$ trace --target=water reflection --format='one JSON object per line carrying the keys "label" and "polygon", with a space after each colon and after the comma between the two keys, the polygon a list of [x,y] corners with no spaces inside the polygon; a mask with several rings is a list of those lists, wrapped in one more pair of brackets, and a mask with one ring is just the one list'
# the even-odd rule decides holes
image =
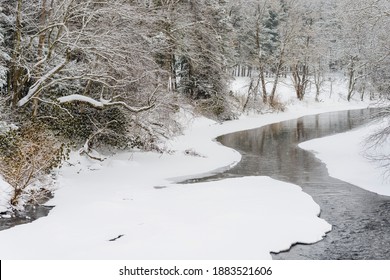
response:
{"label": "water reflection", "polygon": [[[350,111],[336,112],[305,117],[294,120],[272,124],[261,128],[225,135],[217,138],[222,144],[240,151],[243,155],[243,160],[233,169],[225,173],[240,175],[265,175],[280,178],[289,178],[288,181],[302,182],[301,174],[311,173],[313,168],[317,167],[318,163],[313,162],[311,153],[302,152],[296,144],[312,139],[346,131],[365,123],[369,118],[370,114],[370,110],[358,110],[356,111]],[[219,178],[227,175],[217,175]],[[335,143],[328,143],[332,145]]]}

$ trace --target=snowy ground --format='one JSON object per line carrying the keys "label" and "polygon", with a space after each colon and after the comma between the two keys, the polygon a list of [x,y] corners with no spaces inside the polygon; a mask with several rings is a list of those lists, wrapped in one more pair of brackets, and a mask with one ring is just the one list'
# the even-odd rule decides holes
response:
{"label": "snowy ground", "polygon": [[312,151],[316,156],[327,165],[328,171],[331,176],[353,184],[369,191],[384,195],[390,195],[390,178],[384,176],[384,169],[378,167],[378,163],[367,158],[367,156],[384,152],[389,149],[390,143],[386,143],[377,148],[380,150],[370,149],[368,144],[364,140],[375,131],[385,125],[389,125],[388,120],[383,120],[381,124],[373,123],[349,132],[339,134],[332,136],[316,139],[302,143],[299,146],[304,149]]}
{"label": "snowy ground", "polygon": [[69,165],[60,170],[57,190],[54,198],[48,204],[57,206],[47,216],[31,223],[0,232],[0,259],[270,259],[270,252],[284,250],[295,242],[310,243],[320,240],[332,226],[318,217],[320,209],[314,201],[297,186],[281,182],[265,177],[247,177],[197,184],[180,185],[174,183],[183,179],[223,170],[237,163],[241,158],[240,154],[215,142],[215,137],[230,132],[248,129],[309,114],[366,107],[367,103],[348,103],[330,99],[322,103],[302,102],[290,106],[287,112],[276,114],[242,116],[239,120],[231,121],[220,124],[204,118],[195,118],[190,114],[182,114],[183,122],[187,122],[185,134],[172,140],[166,147],[174,152],[167,154],[137,152],[117,154],[100,164],[73,153]]}
{"label": "snowy ground", "polygon": [[2,212],[6,212],[8,208],[8,206],[7,206],[12,193],[12,189],[8,183],[4,181],[2,177],[0,175],[0,213]]}
{"label": "snowy ground", "polygon": [[[345,104],[347,88],[347,81],[339,74],[332,74],[325,78],[322,84],[320,91],[319,99],[321,102],[329,105],[333,103],[343,103]],[[296,105],[297,101],[294,91],[294,87],[290,77],[280,77],[277,88],[276,99],[285,104],[290,105]],[[239,96],[247,96],[251,79],[256,83],[257,76],[251,77],[240,77],[233,80],[230,86],[232,92]],[[315,98],[316,89],[314,85],[309,83],[308,85],[303,103],[312,105]],[[266,88],[269,93],[273,87],[272,78],[266,78],[267,83]],[[358,94],[355,94],[354,98],[359,100]],[[364,97],[368,100],[368,95]]]}

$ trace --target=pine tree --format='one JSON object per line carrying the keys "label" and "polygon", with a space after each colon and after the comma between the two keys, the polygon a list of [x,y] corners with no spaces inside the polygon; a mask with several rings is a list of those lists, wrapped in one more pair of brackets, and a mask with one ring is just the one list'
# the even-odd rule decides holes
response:
{"label": "pine tree", "polygon": [[277,53],[278,49],[280,45],[280,40],[278,31],[278,27],[280,22],[278,13],[271,9],[269,10],[268,11],[268,16],[264,21],[264,25],[262,30],[263,30],[261,38],[261,45],[262,55],[266,57],[268,56],[272,56]]}

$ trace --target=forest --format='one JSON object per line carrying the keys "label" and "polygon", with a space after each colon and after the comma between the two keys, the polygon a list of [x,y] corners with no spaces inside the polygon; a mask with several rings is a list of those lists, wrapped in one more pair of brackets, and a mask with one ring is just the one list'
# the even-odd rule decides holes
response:
{"label": "forest", "polygon": [[[190,107],[199,114],[221,121],[233,119],[249,107],[264,106],[274,110],[284,110],[277,96],[281,76],[291,79],[297,100],[304,100],[308,85],[315,87],[319,102],[322,85],[334,74],[342,75],[348,83],[347,100],[357,96],[361,99],[380,100],[389,99],[390,79],[390,2],[386,0],[144,0],[29,0],[0,0],[0,174],[15,189],[10,203],[16,207],[25,188],[63,163],[67,158],[71,149],[80,149],[80,153],[98,161],[103,159],[93,153],[94,149],[134,149],[162,151],[158,143],[178,134],[181,128],[174,116],[183,106]],[[234,76],[251,76],[251,84],[245,101],[240,105],[227,86]]]}

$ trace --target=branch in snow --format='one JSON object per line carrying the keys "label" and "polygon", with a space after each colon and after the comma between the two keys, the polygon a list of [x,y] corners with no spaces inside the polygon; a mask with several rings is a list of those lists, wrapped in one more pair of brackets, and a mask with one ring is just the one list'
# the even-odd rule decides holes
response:
{"label": "branch in snow", "polygon": [[67,96],[61,97],[57,99],[60,104],[72,102],[84,102],[89,104],[97,108],[101,108],[109,106],[114,106],[119,105],[124,107],[130,111],[134,113],[138,113],[143,111],[147,111],[155,106],[155,104],[153,104],[146,106],[136,108],[130,106],[124,102],[120,101],[113,102],[110,100],[108,100],[101,98],[100,101],[94,99],[90,97],[85,96],[78,94],[73,94]]}
{"label": "branch in snow", "polygon": [[64,61],[52,69],[35,82],[30,88],[26,96],[25,95],[22,99],[21,98],[17,104],[19,107],[23,106],[27,103],[36,95],[41,91],[41,86],[50,78],[59,71],[67,64],[68,60],[69,59],[65,59]]}

